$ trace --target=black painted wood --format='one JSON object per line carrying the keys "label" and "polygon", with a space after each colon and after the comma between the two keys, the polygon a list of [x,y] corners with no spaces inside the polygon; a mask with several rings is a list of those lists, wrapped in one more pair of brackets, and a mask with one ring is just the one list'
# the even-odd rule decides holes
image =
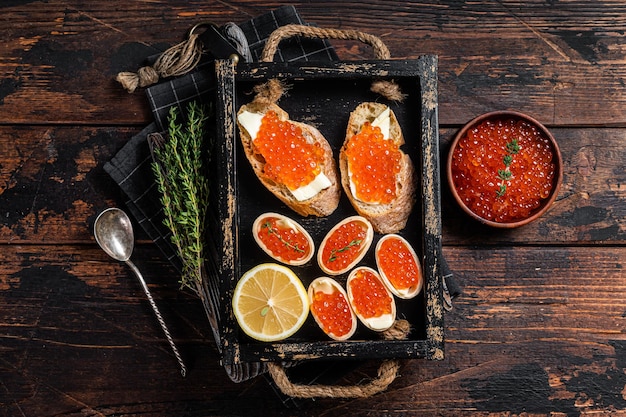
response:
{"label": "black painted wood", "polygon": [[[235,68],[229,60],[216,62],[218,126],[224,126],[218,133],[220,170],[219,219],[224,235],[223,253],[218,253],[223,267],[219,275],[207,278],[223,283],[219,309],[225,313],[221,323],[223,358],[226,365],[250,362],[328,359],[443,358],[443,311],[441,293],[441,225],[436,81],[437,57],[425,56],[416,60],[288,64],[240,64]],[[398,316],[408,319],[413,329],[406,341],[376,342],[378,335],[362,328],[351,341],[335,342],[324,336],[312,321],[288,340],[278,343],[257,343],[245,336],[239,329],[233,314],[230,300],[239,277],[251,267],[270,260],[256,245],[251,233],[252,223],[263,212],[278,212],[294,218],[308,230],[317,246],[328,231],[341,220],[356,213],[344,196],[336,212],[324,218],[301,217],[291,211],[263,187],[254,174],[242,150],[236,130],[236,114],[239,107],[252,99],[250,93],[255,85],[275,78],[288,84],[288,94],[277,103],[289,113],[292,120],[304,120],[316,126],[329,142],[336,158],[345,138],[346,123],[350,113],[361,102],[386,100],[370,91],[372,80],[397,80],[407,97],[406,102],[389,104],[397,115],[407,142],[405,149],[419,170],[420,197],[405,229],[401,232],[421,255],[425,283],[423,292],[413,300],[405,301],[396,300]],[[315,278],[324,274],[313,260],[305,265],[293,269],[306,287]],[[375,267],[371,253],[365,258],[371,267]]]}

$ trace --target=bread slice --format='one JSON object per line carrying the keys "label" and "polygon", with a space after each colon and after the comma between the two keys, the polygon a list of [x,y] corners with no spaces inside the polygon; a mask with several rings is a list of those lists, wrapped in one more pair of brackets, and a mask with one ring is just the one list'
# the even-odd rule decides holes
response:
{"label": "bread slice", "polygon": [[[339,157],[339,164],[343,189],[352,205],[358,213],[370,221],[375,231],[382,234],[397,233],[405,227],[416,199],[416,180],[414,166],[409,156],[402,151],[401,168],[396,177],[396,198],[388,204],[378,203],[369,203],[358,200],[352,193],[346,149],[348,141],[356,134],[360,132],[364,122],[372,122],[389,107],[381,103],[367,102],[361,104],[351,113],[348,123],[345,142],[341,149]],[[400,146],[405,143],[400,126],[394,113],[390,109],[389,116],[389,140],[393,140]]]}
{"label": "bread slice", "polygon": [[245,111],[264,114],[272,109],[278,115],[279,119],[284,121],[289,120],[288,114],[276,104],[254,101],[241,107],[237,113],[240,136],[244,151],[256,175],[264,186],[278,198],[297,213],[303,216],[311,215],[321,217],[330,215],[338,206],[341,194],[339,176],[331,147],[322,134],[313,126],[299,122],[289,121],[301,128],[304,136],[308,141],[319,143],[320,147],[324,150],[324,160],[322,166],[322,171],[331,183],[329,187],[322,190],[310,198],[299,202],[285,185],[276,182],[264,173],[265,160],[254,146],[253,141],[249,133],[239,121],[239,115]]}

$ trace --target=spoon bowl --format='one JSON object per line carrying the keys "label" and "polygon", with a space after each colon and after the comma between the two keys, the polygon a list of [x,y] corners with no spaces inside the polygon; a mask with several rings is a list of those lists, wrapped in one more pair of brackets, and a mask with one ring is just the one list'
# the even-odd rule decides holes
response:
{"label": "spoon bowl", "polygon": [[97,242],[104,251],[115,260],[125,262],[129,260],[132,254],[134,246],[134,234],[131,221],[125,212],[116,208],[109,208],[101,213],[97,218],[94,225],[94,235]]}

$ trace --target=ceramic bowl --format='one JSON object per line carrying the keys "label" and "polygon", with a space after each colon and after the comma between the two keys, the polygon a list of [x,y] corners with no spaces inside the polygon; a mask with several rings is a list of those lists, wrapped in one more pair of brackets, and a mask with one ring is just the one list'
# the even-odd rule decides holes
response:
{"label": "ceramic bowl", "polygon": [[541,216],[551,207],[557,196],[561,185],[563,175],[561,154],[557,143],[548,129],[535,119],[525,114],[513,111],[494,111],[479,116],[467,123],[455,136],[449,150],[446,169],[449,186],[456,202],[468,215],[486,225],[501,228],[513,228],[528,224]]}

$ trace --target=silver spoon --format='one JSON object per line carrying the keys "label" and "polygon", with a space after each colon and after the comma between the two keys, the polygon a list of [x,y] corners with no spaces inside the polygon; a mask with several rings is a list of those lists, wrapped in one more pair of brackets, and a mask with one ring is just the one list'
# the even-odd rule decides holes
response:
{"label": "silver spoon", "polygon": [[131,221],[124,211],[117,208],[109,208],[100,213],[96,219],[94,226],[94,235],[97,242],[102,249],[110,256],[115,259],[126,263],[134,272],[139,280],[155,314],[179,364],[182,376],[186,377],[186,368],[179,352],[170,334],[144,279],[139,270],[130,259],[134,246],[134,235]]}

